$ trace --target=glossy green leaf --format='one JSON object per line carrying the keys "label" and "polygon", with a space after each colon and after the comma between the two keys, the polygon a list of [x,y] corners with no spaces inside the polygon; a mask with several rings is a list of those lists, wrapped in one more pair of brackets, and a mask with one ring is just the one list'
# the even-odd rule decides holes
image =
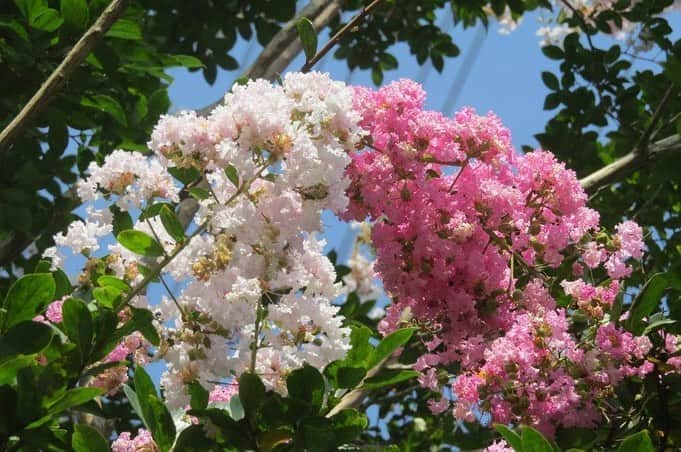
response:
{"label": "glossy green leaf", "polygon": [[5,334],[0,336],[0,362],[3,362],[6,358],[18,355],[29,355],[38,353],[48,346],[54,333],[53,329],[44,323],[31,321],[22,321],[9,329]]}
{"label": "glossy green leaf", "polygon": [[521,437],[523,452],[555,452],[549,441],[539,432],[531,427],[523,426],[521,429]]}
{"label": "glossy green leaf", "polygon": [[188,385],[188,391],[190,395],[190,405],[192,409],[204,409],[207,407],[209,400],[209,393],[199,382],[193,382]]}
{"label": "glossy green leaf", "polygon": [[237,187],[239,186],[239,177],[238,173],[236,169],[233,165],[227,165],[224,170],[227,177],[234,186]]}
{"label": "glossy green leaf", "polygon": [[388,370],[382,372],[377,375],[365,379],[362,388],[369,389],[376,389],[389,386],[393,386],[400,383],[416,378],[420,375],[419,372],[411,370]]}
{"label": "glossy green leaf", "polygon": [[102,94],[100,94],[82,98],[80,102],[82,106],[89,107],[108,114],[118,123],[123,126],[127,126],[127,119],[125,111],[119,102],[111,96]]}
{"label": "glossy green leaf", "polygon": [[185,237],[184,228],[175,214],[169,207],[164,205],[160,211],[160,217],[163,225],[166,230],[171,237],[178,243],[184,242]]}
{"label": "glossy green leaf", "polygon": [[669,285],[669,281],[667,277],[664,273],[658,273],[651,277],[634,300],[629,311],[629,316],[625,323],[627,329],[639,335],[645,328],[642,322],[643,318],[649,316],[660,304],[663,296]]}
{"label": "glossy green leaf", "polygon": [[109,446],[107,440],[94,428],[85,424],[76,424],[74,427],[74,432],[72,436],[71,445],[74,452],[109,452]]}
{"label": "glossy green leaf", "polygon": [[622,442],[617,450],[619,452],[654,452],[654,448],[651,439],[647,430],[643,430],[625,438]]}
{"label": "glossy green leaf", "polygon": [[49,415],[55,415],[63,412],[69,409],[83,404],[102,394],[103,392],[102,388],[88,387],[80,387],[78,388],[70,389],[47,407]]}
{"label": "glossy green leaf", "polygon": [[254,424],[257,414],[265,400],[265,388],[261,380],[257,375],[249,373],[243,373],[239,379],[239,397],[243,406],[245,415],[251,424]]}
{"label": "glossy green leaf", "polygon": [[412,336],[416,330],[415,328],[402,328],[404,329],[399,329],[393,332],[381,340],[381,341],[374,350],[368,364],[369,368],[373,367],[389,357],[400,347],[404,346]]}
{"label": "glossy green leaf", "polygon": [[137,23],[127,19],[120,19],[114,23],[109,30],[105,35],[106,37],[113,38],[123,39],[128,40],[138,40],[142,39],[142,32],[140,27]]}
{"label": "glossy green leaf", "polygon": [[316,52],[318,43],[317,42],[317,36],[312,23],[309,19],[304,17],[299,19],[296,25],[299,38],[300,38],[306,58],[308,61],[313,58]]}
{"label": "glossy green leaf", "polygon": [[64,303],[62,309],[64,331],[69,338],[77,347],[81,354],[81,357],[85,363],[90,352],[93,335],[93,325],[92,316],[86,304],[81,300],[73,298],[69,298]]}
{"label": "glossy green leaf", "polygon": [[163,247],[153,238],[147,234],[141,231],[131,229],[120,232],[117,237],[118,242],[127,249],[137,254],[150,257],[156,257],[164,255]]}
{"label": "glossy green leaf", "polygon": [[304,368],[296,369],[289,374],[287,378],[287,385],[288,393],[291,398],[297,399],[312,407],[314,413],[316,414],[321,408],[324,396],[324,392],[325,386],[323,377],[318,370],[311,366],[305,364]]}
{"label": "glossy green leaf", "polygon": [[41,312],[48,303],[53,300],[56,288],[55,281],[50,273],[37,273],[23,276],[15,282],[10,288],[3,303],[4,310],[6,310],[2,329],[5,330],[20,322],[31,319]]}
{"label": "glossy green leaf", "polygon": [[504,439],[516,452],[523,452],[523,448],[521,436],[509,428],[505,425],[501,424],[494,424],[494,428]]}

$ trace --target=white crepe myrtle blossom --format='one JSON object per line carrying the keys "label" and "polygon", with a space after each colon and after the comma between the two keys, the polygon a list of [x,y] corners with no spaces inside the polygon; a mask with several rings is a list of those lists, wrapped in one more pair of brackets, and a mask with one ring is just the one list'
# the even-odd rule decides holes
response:
{"label": "white crepe myrtle blossom", "polygon": [[[163,263],[162,275],[180,283],[181,291],[164,296],[160,306],[151,306],[142,292],[129,303],[155,309],[161,341],[156,354],[168,364],[161,380],[171,410],[184,410],[189,403],[188,384],[197,382],[211,392],[231,383],[243,372],[255,371],[268,387],[285,393],[287,374],[306,363],[319,368],[344,356],[349,347],[349,333],[332,302],[342,293],[332,264],[323,253],[324,242],[315,237],[322,229],[321,215],[324,210],[341,211],[346,208],[348,180],[343,173],[364,133],[358,125],[360,117],[352,108],[353,90],[321,73],[286,75],[280,85],[258,79],[235,87],[207,118],[190,111],[161,118],[147,144],[154,153],[149,157],[137,152],[115,151],[100,165],[91,164],[88,177],[78,184],[78,193],[84,201],[107,200],[116,206],[112,211],[144,212],[159,201],[177,205],[182,190],[171,174],[172,168],[193,171],[203,177],[199,207],[189,231],[198,231],[189,238],[179,239],[168,231],[158,214],[142,217],[131,226],[160,245],[154,255],[143,257],[117,243],[108,246],[109,255],[97,261],[105,264],[106,271],[135,287],[144,281],[147,272]],[[95,247],[101,236],[112,231],[111,218],[104,221],[93,212],[86,222],[72,225],[60,246],[69,246],[76,252]]]}

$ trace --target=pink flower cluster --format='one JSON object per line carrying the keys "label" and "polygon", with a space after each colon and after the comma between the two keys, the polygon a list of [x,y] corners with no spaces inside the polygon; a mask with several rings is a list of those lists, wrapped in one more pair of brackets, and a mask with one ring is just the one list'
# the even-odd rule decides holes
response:
{"label": "pink flower cluster", "polygon": [[[134,362],[139,365],[145,365],[149,360],[148,350],[151,345],[144,338],[139,332],[135,332],[125,338],[104,358],[103,363],[122,362],[127,360],[127,357],[131,355]],[[94,378],[89,384],[90,386],[99,387],[105,390],[108,395],[114,395],[119,391],[123,384],[128,381],[128,366],[124,364],[122,365],[108,368]]]}
{"label": "pink flower cluster", "polygon": [[[539,150],[522,155],[514,153],[509,132],[495,115],[479,116],[467,107],[450,118],[423,109],[425,94],[417,83],[402,79],[376,91],[357,87],[354,106],[362,116],[361,126],[369,132],[365,150],[354,154],[347,173],[352,182],[347,192],[351,202],[343,218],[374,221],[372,240],[377,252],[376,271],[394,300],[379,328],[386,334],[406,322],[419,325],[426,337],[425,351],[414,367],[422,372],[421,385],[437,391],[444,383],[435,368],[457,362],[464,368],[452,387],[457,398],[453,412],[460,419],[473,420],[476,407],[490,412],[495,422],[529,423],[549,434],[558,426],[590,426],[600,418],[594,397],[601,391],[607,391],[624,376],[645,374],[651,367],[642,361],[649,345],[608,323],[586,344],[569,333],[565,309],[558,309],[550,291],[560,287],[551,275],[563,269],[576,278],[599,271],[608,276],[598,283],[580,279],[563,283],[566,301],[561,306],[582,311],[595,326],[612,307],[622,279],[632,272],[627,260],[642,258],[642,229],[631,220],[618,225],[612,238],[599,230],[599,214],[586,206],[587,197],[574,173],[547,151]],[[430,403],[434,413],[448,409],[451,403],[443,397]]]}
{"label": "pink flower cluster", "polygon": [[153,439],[149,431],[141,428],[133,438],[130,432],[122,432],[115,441],[111,445],[112,452],[159,452],[159,448]]}

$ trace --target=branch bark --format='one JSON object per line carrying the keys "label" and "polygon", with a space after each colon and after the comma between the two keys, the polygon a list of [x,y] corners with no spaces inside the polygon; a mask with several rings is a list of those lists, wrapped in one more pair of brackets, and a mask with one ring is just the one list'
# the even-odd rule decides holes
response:
{"label": "branch bark", "polygon": [[636,149],[612,163],[604,167],[581,179],[580,182],[585,191],[592,193],[603,187],[623,179],[660,156],[667,153],[681,151],[681,135],[674,135],[647,145],[645,154],[638,149]]}
{"label": "branch bark", "polygon": [[78,41],[55,70],[51,74],[20,112],[5,128],[0,134],[0,152],[10,146],[36,116],[51,102],[58,90],[86,58],[122,13],[127,5],[127,0],[113,0],[101,14],[95,22]]}
{"label": "branch bark", "polygon": [[374,0],[372,3],[362,8],[362,10],[337,32],[312,58],[305,63],[301,69],[301,72],[307,72],[329,52],[339,41],[343,36],[349,32],[363,20],[382,0]]}

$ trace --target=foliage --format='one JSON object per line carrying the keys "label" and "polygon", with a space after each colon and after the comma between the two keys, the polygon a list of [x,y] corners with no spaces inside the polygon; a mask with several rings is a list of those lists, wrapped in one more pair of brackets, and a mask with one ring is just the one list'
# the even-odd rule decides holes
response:
{"label": "foliage", "polygon": [[[435,21],[442,10],[451,11],[457,24],[466,27],[495,18],[517,20],[527,11],[554,8],[570,33],[542,49],[547,58],[561,63],[558,71],[539,76],[549,90],[543,108],[557,112],[536,139],[582,177],[631,154],[636,162],[593,188],[589,204],[601,214],[601,223],[610,229],[625,219],[634,219],[645,228],[647,252],[602,320],[594,320],[558,283],[572,278],[572,260],[552,270],[536,264],[552,281],[550,294],[562,308],[568,306],[569,333],[585,343],[596,341],[598,330],[611,320],[622,338],[636,337],[651,341],[640,365],[648,370],[629,377],[600,394],[599,406],[607,406],[607,418],[590,428],[560,426],[544,438],[534,419],[491,426],[484,403],[474,415],[435,414],[430,399],[446,398],[432,384],[444,385],[449,377],[484,371],[452,359],[429,376],[416,359],[432,354],[433,326],[405,316],[392,333],[375,315],[378,306],[357,249],[372,243],[359,241],[350,263],[337,263],[335,253],[314,258],[319,265],[333,264],[335,280],[348,290],[338,310],[349,333],[347,354],[325,365],[288,368],[278,388],[263,370],[243,369],[210,384],[193,374],[183,376],[189,410],[180,414],[170,401],[175,395],[166,382],[160,395],[143,366],[153,353],[166,354],[177,338],[157,321],[159,313],[136,303],[149,284],[163,283],[163,270],[206,226],[197,222],[187,230],[182,214],[184,200],[193,198],[205,207],[222,196],[223,186],[200,181],[213,170],[195,163],[176,165],[168,178],[181,185],[177,198],[150,201],[131,211],[121,203],[110,206],[111,230],[129,267],[122,275],[112,268],[115,255],[94,255],[86,245],[79,250],[89,261],[76,282],[39,256],[74,219],[76,179],[93,173],[115,149],[148,153],[147,141],[158,118],[169,110],[167,68],[180,67],[202,72],[207,83],[214,83],[219,69],[238,70],[241,63],[229,53],[239,40],[255,40],[264,48],[296,13],[297,2],[290,0],[167,2],[135,0],[13,145],[0,151],[0,300],[0,450],[108,450],[112,433],[120,447],[131,445],[170,450],[335,450],[340,447],[381,448],[397,444],[406,450],[446,447],[501,449],[508,446],[521,451],[582,450],[661,450],[681,444],[681,375],[678,371],[681,310],[681,242],[678,158],[681,48],[663,14],[671,0],[618,1],[606,7],[532,1],[383,1],[368,18],[339,38],[334,57],[346,60],[348,67],[371,70],[373,82],[381,85],[384,71],[399,68],[391,49],[397,43],[406,43],[420,65],[429,60],[439,72],[459,51],[451,35]],[[0,71],[3,77],[0,129],[7,125],[109,3],[102,0],[17,0],[0,4]],[[194,362],[214,335],[199,335],[212,322],[171,295],[185,327],[190,326],[202,341],[191,353]],[[242,161],[220,169],[228,192],[250,191]],[[288,293],[274,289],[257,300],[255,332]],[[308,61],[320,47],[310,19],[293,20]],[[329,25],[331,34],[341,29],[346,17],[370,2],[344,1]],[[295,187],[296,193],[311,205],[330,196],[326,184]],[[193,276],[208,279],[224,262],[209,253]],[[630,41],[601,48],[603,36],[631,26]],[[266,146],[287,146],[285,141],[272,140],[258,148],[262,160],[280,151]],[[622,244],[601,234],[593,239],[610,252]],[[424,179],[447,178],[430,160]],[[593,285],[605,282],[606,272],[594,268]],[[657,60],[640,70],[631,67],[652,55]],[[391,286],[395,306],[406,298]],[[273,169],[265,181],[275,184],[279,169]],[[111,202],[119,199],[115,188],[104,196]],[[402,189],[395,195],[403,200],[413,193]],[[299,347],[308,340],[292,335]],[[176,155],[153,149],[172,160]],[[257,338],[249,350],[258,350]]]}

